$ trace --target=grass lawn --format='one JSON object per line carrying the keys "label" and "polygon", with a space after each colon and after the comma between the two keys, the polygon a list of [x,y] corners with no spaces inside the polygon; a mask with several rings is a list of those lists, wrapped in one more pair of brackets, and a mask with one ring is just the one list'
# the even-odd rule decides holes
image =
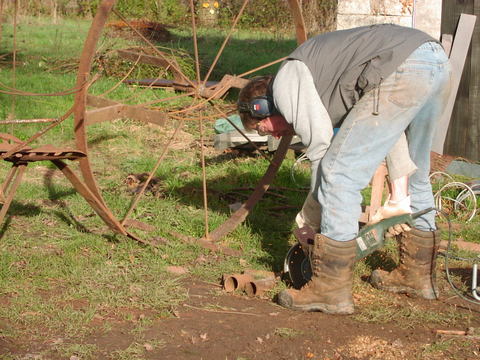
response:
{"label": "grass lawn", "polygon": [[[112,233],[58,170],[46,161],[30,165],[0,231],[0,338],[38,342],[62,334],[64,342],[41,348],[44,359],[81,354],[85,358],[96,359],[97,350],[83,341],[99,330],[91,325],[98,319],[113,319],[102,323],[103,331],[108,334],[118,321],[135,322],[135,327],[129,330],[137,342],[153,320],[174,318],[177,305],[190,298],[185,280],[191,277],[210,283],[218,283],[222,274],[238,272],[248,268],[282,271],[284,255],[293,243],[294,218],[306,195],[308,169],[297,169],[294,183],[290,172],[295,160],[291,153],[283,163],[273,185],[273,190],[265,196],[245,222],[221,241],[223,245],[242,251],[241,257],[213,254],[196,244],[181,241],[174,232],[197,238],[205,233],[198,122],[187,121],[155,175],[157,182],[141,201],[131,217],[151,225],[151,231],[134,230],[140,237],[160,243],[160,247],[149,247]],[[177,123],[172,120],[164,127],[141,124],[129,119],[93,125],[88,132],[91,159],[96,177],[108,206],[121,220],[132,199],[132,189],[127,184],[128,175],[150,172]],[[47,19],[24,19],[19,27],[16,80],[8,59],[0,62],[0,82],[27,92],[49,93],[71,88],[75,85],[75,65],[89,25],[88,21],[64,20],[56,26]],[[391,297],[374,290],[362,280],[381,259],[397,257],[392,242],[383,251],[357,264],[354,287],[360,306],[354,321],[361,323],[395,323],[406,328],[428,323],[453,326],[468,324],[479,314],[458,312],[453,308],[427,311],[423,308],[402,303]],[[209,228],[213,230],[230,216],[230,203],[245,200],[269,165],[262,156],[232,152],[216,152],[211,146],[206,148]],[[293,38],[263,33],[237,32],[212,75],[217,80],[225,73],[237,74],[286,55],[296,45]],[[15,96],[0,94],[0,120],[59,117],[73,105],[73,96],[53,97]],[[200,59],[205,73],[223,39],[218,29],[199,31]],[[126,99],[133,96],[140,103],[173,95],[172,91],[121,86],[108,96],[114,99]],[[69,118],[36,142],[74,147],[73,120]],[[454,219],[454,238],[480,243],[480,220],[478,214],[470,223]],[[191,66],[192,48],[188,31],[172,28],[172,41],[160,45],[190,54],[183,66]],[[25,140],[46,124],[0,125],[0,130]],[[138,41],[115,37],[110,30],[101,42],[101,51],[138,45]],[[117,83],[119,77],[103,77],[91,89],[91,94],[100,94]],[[11,50],[11,26],[5,24],[0,55]],[[300,334],[291,329],[279,327],[276,335],[289,338]],[[118,353],[116,358],[136,359],[134,348]],[[441,271],[440,278],[442,290],[454,297]],[[151,75],[152,68],[140,67],[135,77]],[[469,269],[470,262],[455,260],[452,266]],[[206,139],[213,137],[213,121],[206,124]],[[173,274],[170,270],[173,265],[187,270],[185,275]],[[0,168],[0,176],[6,176],[10,165],[6,163]],[[232,104],[234,92],[219,104]],[[174,104],[177,109],[194,100],[189,99]],[[464,286],[461,276],[453,278],[458,287]],[[0,350],[0,358],[17,358]],[[272,297],[285,285],[281,284],[267,296]],[[139,323],[136,314],[140,312],[144,315]],[[459,252],[464,258],[472,254]],[[117,66],[116,59],[108,63]]]}

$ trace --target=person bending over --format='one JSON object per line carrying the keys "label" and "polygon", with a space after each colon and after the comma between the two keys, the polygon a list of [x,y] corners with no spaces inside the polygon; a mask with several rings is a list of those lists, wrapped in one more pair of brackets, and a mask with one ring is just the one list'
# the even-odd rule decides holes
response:
{"label": "person bending over", "polygon": [[[316,235],[311,254],[312,278],[301,290],[287,289],[278,294],[278,304],[291,309],[351,315],[354,311],[352,296],[352,278],[362,197],[361,192],[368,184],[376,169],[405,132],[410,158],[419,169],[409,176],[408,188],[412,211],[416,212],[434,206],[433,196],[429,180],[430,150],[436,122],[443,110],[450,91],[451,66],[443,49],[437,41],[419,30],[388,24],[382,24],[332,32],[313,37],[294,50],[282,64],[275,77],[265,76],[252,79],[239,93],[238,107],[244,127],[277,136],[297,134],[306,148],[306,153],[311,163],[312,176],[311,187],[312,196],[320,205],[320,230]],[[440,240],[433,211],[415,219],[414,228],[400,235],[400,264],[391,273],[376,269],[370,278],[375,287],[389,291],[407,293],[429,299],[438,298],[438,292],[435,283],[435,260]],[[333,138],[333,127],[340,129]]]}

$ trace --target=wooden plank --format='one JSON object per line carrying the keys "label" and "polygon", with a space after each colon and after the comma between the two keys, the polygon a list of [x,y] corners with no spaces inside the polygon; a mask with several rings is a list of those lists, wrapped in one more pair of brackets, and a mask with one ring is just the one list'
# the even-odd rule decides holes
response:
{"label": "wooden plank", "polygon": [[451,34],[443,34],[441,40],[442,45],[448,57],[451,53],[451,49],[453,42],[453,35]]}
{"label": "wooden plank", "polygon": [[463,70],[470,44],[476,20],[476,16],[467,14],[461,14],[452,48],[450,59],[452,66],[452,87],[451,94],[449,98],[444,112],[437,125],[437,129],[433,141],[432,150],[443,155],[445,141],[451,117],[455,103],[456,96],[458,91]]}

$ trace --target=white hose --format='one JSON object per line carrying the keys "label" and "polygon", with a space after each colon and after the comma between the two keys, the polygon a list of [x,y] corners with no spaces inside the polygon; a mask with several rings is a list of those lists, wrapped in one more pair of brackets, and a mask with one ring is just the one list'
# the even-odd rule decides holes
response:
{"label": "white hose", "polygon": [[473,209],[470,215],[466,221],[467,222],[471,221],[475,216],[477,211],[476,196],[474,192],[471,187],[466,184],[461,182],[454,181],[444,185],[441,189],[436,192],[434,196],[435,201],[435,205],[438,209],[442,209],[442,191],[449,188],[464,188],[457,197],[456,199],[448,198],[443,198],[454,202],[454,208],[459,210],[459,205],[463,203],[468,197],[472,197]]}

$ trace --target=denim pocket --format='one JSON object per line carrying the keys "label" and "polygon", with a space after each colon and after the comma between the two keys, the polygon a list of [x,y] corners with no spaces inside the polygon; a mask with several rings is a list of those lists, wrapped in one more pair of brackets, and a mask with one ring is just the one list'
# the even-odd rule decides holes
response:
{"label": "denim pocket", "polygon": [[389,93],[388,100],[393,103],[402,108],[407,108],[421,105],[429,94],[432,85],[433,75],[433,70],[431,66],[426,66],[426,64],[418,64],[406,63],[398,68],[396,72],[393,75],[393,83],[388,92]]}

